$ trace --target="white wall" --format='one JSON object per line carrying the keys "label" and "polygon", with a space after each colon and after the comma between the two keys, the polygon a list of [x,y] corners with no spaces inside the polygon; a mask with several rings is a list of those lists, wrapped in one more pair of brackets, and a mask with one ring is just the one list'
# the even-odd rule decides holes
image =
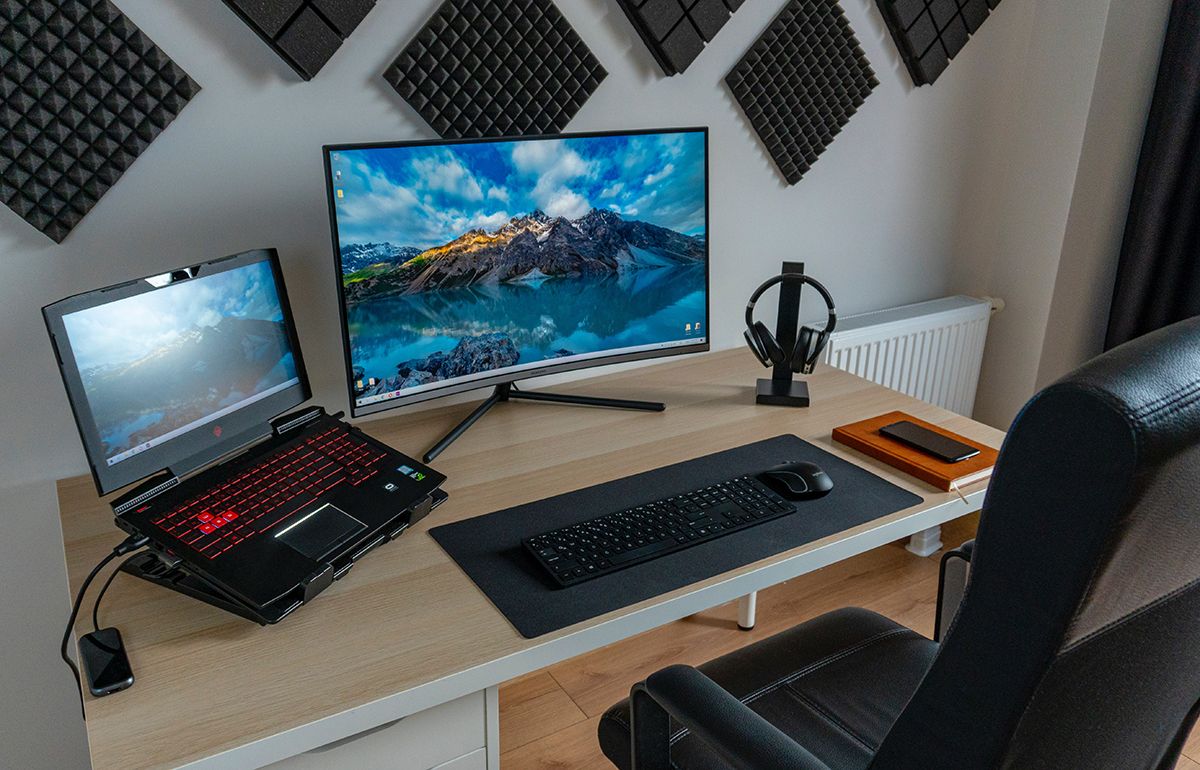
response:
{"label": "white wall", "polygon": [[992,319],[974,417],[994,425],[1006,426],[1035,389],[1100,352],[1132,175],[1150,98],[1169,1],[1144,0],[1134,3],[1105,0],[1042,0],[1002,5],[994,21],[1026,28],[1027,48],[1011,47],[993,59],[1006,84],[1004,97],[993,101],[976,128],[982,153],[972,166],[966,197],[974,203],[956,225],[958,235],[953,283],[956,291],[1003,297],[1007,310]]}
{"label": "white wall", "polygon": [[983,144],[969,195],[981,204],[974,217],[958,222],[960,262],[956,266],[956,281],[969,292],[1001,296],[1007,304],[1006,311],[992,319],[974,414],[984,421],[1003,426],[1033,391],[1041,339],[1046,323],[1085,129],[1109,0],[1045,0],[1011,9],[1024,13],[1007,20],[1029,28],[1026,50],[1010,50],[1003,64],[1009,95],[991,105],[985,132],[994,138]]}
{"label": "white wall", "polygon": [[1113,2],[1109,13],[1085,136],[1035,384],[1040,388],[1102,351],[1117,264],[1139,153],[1156,77],[1170,0],[1143,0],[1137,3]]}
{"label": "white wall", "polygon": [[[913,89],[872,0],[842,0],[882,84],[800,185],[785,187],[721,80],[785,0],[759,0],[745,5],[685,75],[664,79],[613,0],[559,0],[559,5],[611,73],[571,125],[574,130],[687,125],[711,126],[713,331],[716,348],[739,345],[743,298],[784,259],[804,259],[848,313],[936,297],[960,288],[989,289],[963,267],[991,276],[993,255],[973,232],[978,223],[997,233],[993,204],[1012,217],[1026,216],[1029,207],[994,200],[982,173],[1006,175],[1004,166],[1028,151],[1056,168],[1059,151],[1079,156],[1090,96],[1074,95],[1062,120],[1054,94],[1030,93],[1020,63],[1031,54],[1045,73],[1062,60],[1072,68],[1053,84],[1095,67],[1105,20],[1051,12],[1051,0],[1007,0],[934,88]],[[276,246],[281,254],[317,397],[328,406],[344,408],[333,270],[319,150],[322,143],[433,137],[431,131],[377,76],[432,10],[438,0],[383,0],[314,82],[302,83],[223,5],[212,0],[118,0],[123,10],[203,86],[203,90],[62,245],[56,245],[0,207],[0,371],[1,488],[83,472],[83,459],[40,320],[39,307],[71,293],[253,247]],[[5,731],[0,765],[62,767],[82,763],[81,732],[65,669],[56,659],[57,630],[67,611],[58,523],[49,503],[19,507],[4,493],[4,536],[0,541],[6,692],[0,716]],[[1072,186],[1056,175],[1044,246],[1024,255],[1053,280],[1053,270],[1041,264],[1066,218]],[[1038,141],[1013,134],[1037,128],[1037,121],[992,120],[1010,110],[1035,110],[1057,129]],[[1021,184],[1038,187],[1040,159],[1022,164]],[[1107,9],[1107,0],[1070,0],[1073,9]],[[1074,30],[1061,37],[1034,22],[1043,19]],[[1002,355],[1018,357],[1022,349],[1001,338]],[[1022,287],[999,283],[1012,306]],[[47,749],[65,737],[70,760]]]}

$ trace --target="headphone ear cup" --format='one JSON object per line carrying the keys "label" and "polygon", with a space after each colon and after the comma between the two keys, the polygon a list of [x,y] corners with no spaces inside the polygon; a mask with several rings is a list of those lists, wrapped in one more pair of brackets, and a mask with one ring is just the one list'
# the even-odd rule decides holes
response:
{"label": "headphone ear cup", "polygon": [[762,363],[764,367],[770,365],[766,352],[761,343],[751,328],[744,331],[744,336],[747,344],[757,359]]}
{"label": "headphone ear cup", "polygon": [[776,366],[784,362],[786,358],[786,354],[775,338],[766,326],[761,322],[754,323],[755,335],[758,339],[770,362]]}
{"label": "headphone ear cup", "polygon": [[797,342],[791,361],[792,372],[809,374],[813,371],[818,358],[828,340],[829,335],[824,332],[808,326],[804,326],[799,330]]}
{"label": "headphone ear cup", "polygon": [[802,372],[807,362],[814,332],[809,326],[803,326],[798,330],[796,343],[793,350],[789,361],[789,365],[792,371],[798,373]]}

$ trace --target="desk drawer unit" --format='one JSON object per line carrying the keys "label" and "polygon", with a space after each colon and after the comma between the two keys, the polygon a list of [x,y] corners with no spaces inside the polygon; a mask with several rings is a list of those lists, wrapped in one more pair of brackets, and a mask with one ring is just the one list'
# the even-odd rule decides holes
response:
{"label": "desk drawer unit", "polygon": [[480,691],[395,721],[267,766],[271,770],[330,770],[336,768],[353,768],[359,770],[484,770],[486,766],[486,712],[485,693]]}

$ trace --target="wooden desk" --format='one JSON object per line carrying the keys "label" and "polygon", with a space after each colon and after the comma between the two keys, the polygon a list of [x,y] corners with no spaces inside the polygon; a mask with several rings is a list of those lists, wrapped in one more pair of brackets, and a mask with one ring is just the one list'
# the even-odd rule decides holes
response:
{"label": "wooden desk", "polygon": [[[503,681],[731,600],[979,509],[986,485],[971,488],[966,501],[923,484],[831,442],[833,426],[899,408],[997,447],[1003,433],[827,366],[810,378],[814,406],[805,410],[754,405],[754,380],[762,371],[744,350],[689,357],[570,384],[570,392],[665,401],[669,409],[657,414],[516,402],[494,410],[435,463],[448,477],[449,501],[402,538],[374,552],[316,600],[274,627],[260,627],[166,590],[125,577],[117,579],[102,606],[102,624],[121,628],[137,678],[133,689],[87,703],[87,728],[94,767],[253,767],[290,757],[465,696],[478,696],[487,743],[474,760],[448,766],[496,768],[498,750],[495,686]],[[922,496],[923,503],[857,528],[534,640],[523,639],[427,534],[428,528],[781,434],[793,432]],[[72,594],[90,568],[122,538],[88,477],[77,477],[57,484]],[[362,423],[364,430],[415,456],[474,406],[465,404]]]}

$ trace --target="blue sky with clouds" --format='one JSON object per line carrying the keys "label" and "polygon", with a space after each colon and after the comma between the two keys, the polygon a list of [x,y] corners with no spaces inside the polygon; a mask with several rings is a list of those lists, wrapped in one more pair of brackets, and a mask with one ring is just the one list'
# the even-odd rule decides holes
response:
{"label": "blue sky with clouds", "polygon": [[512,218],[539,209],[550,215],[576,219],[594,208],[614,210],[626,219],[645,221],[691,235],[705,235],[705,156],[702,132],[476,143],[453,145],[342,150],[330,157],[335,189],[343,192],[335,198],[340,245],[377,242],[424,248],[445,244],[472,228],[495,229]]}
{"label": "blue sky with clouds", "polygon": [[219,272],[67,315],[63,320],[78,367],[82,372],[101,365],[123,364],[134,361],[171,342],[181,334],[193,328],[215,326],[225,316],[282,321],[282,312],[269,262],[258,262],[230,270]]}

